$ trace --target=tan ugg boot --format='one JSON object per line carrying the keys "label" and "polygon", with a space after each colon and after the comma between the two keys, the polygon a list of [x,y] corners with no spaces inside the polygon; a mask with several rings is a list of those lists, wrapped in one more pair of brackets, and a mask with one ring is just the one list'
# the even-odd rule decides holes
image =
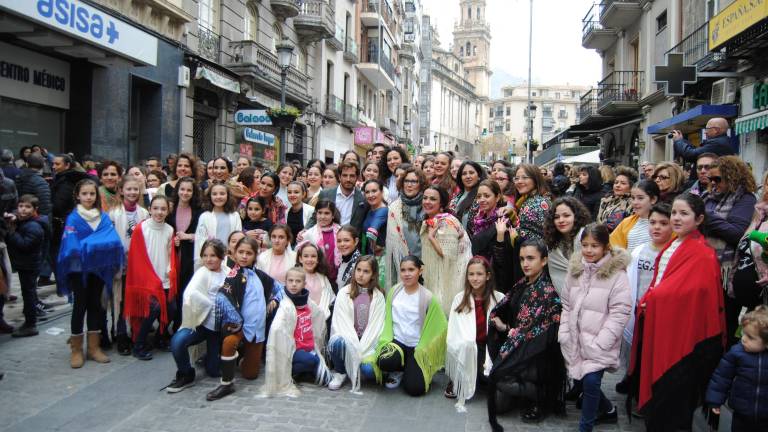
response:
{"label": "tan ugg boot", "polygon": [[68,342],[71,347],[71,352],[70,363],[72,368],[81,368],[85,361],[83,353],[83,342],[84,336],[82,333],[78,335],[73,335],[69,338]]}
{"label": "tan ugg boot", "polygon": [[101,335],[101,331],[87,331],[87,359],[95,361],[99,363],[109,363],[110,361],[109,357],[102,351],[100,347]]}

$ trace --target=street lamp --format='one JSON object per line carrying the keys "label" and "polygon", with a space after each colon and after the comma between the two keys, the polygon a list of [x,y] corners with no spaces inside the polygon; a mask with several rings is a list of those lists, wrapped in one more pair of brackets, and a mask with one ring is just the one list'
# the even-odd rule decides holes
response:
{"label": "street lamp", "polygon": [[533,135],[534,121],[536,114],[536,105],[530,102],[527,109],[528,116],[528,120],[529,124],[528,133],[527,147],[526,158],[527,163],[532,163],[532,155],[531,148],[533,139]]}
{"label": "street lamp", "polygon": [[438,134],[436,133],[435,132],[434,137],[435,151],[440,151],[439,147],[438,138]]}
{"label": "street lamp", "polygon": [[[283,38],[281,42],[276,45],[276,49],[278,57],[278,63],[281,69],[281,110],[285,110],[286,106],[286,82],[287,72],[291,64],[294,47],[287,38]],[[286,162],[287,138],[286,127],[281,126],[280,131],[280,163]]]}

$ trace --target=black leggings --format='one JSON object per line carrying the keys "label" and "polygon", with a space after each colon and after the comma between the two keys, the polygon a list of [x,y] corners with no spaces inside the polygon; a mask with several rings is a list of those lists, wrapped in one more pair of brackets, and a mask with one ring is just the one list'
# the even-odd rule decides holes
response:
{"label": "black leggings", "polygon": [[408,347],[394,339],[389,345],[395,345],[399,347],[404,355],[404,360],[400,352],[394,347],[386,346],[377,361],[380,369],[385,372],[404,372],[402,381],[402,385],[406,393],[412,396],[420,396],[426,393],[425,379],[422,371],[414,357],[415,348]]}
{"label": "black leggings", "polygon": [[101,295],[104,285],[103,281],[98,277],[92,274],[87,275],[86,285],[83,285],[81,273],[74,273],[69,275],[69,282],[73,295],[74,300],[71,321],[71,334],[78,335],[83,333],[84,321],[87,315],[87,326],[89,331],[101,331],[105,322],[106,314],[101,305]]}

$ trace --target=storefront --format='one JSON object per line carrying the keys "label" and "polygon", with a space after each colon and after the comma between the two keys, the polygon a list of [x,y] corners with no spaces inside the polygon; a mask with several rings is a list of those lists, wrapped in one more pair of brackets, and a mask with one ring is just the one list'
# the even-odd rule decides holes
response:
{"label": "storefront", "polygon": [[78,157],[89,154],[117,160],[123,163],[135,163],[144,158],[178,151],[180,141],[179,90],[178,83],[183,54],[180,46],[144,30],[104,8],[79,0],[69,0],[63,3],[50,0],[0,0],[0,16],[5,37],[0,49],[0,147],[16,151],[23,146],[38,144],[54,152],[73,152]]}
{"label": "storefront", "polygon": [[762,175],[768,168],[768,83],[764,80],[760,80],[741,87],[741,115],[736,119],[734,129],[739,136],[742,157],[751,167],[758,182],[762,181]]}
{"label": "storefront", "polygon": [[280,152],[279,145],[279,129],[273,126],[270,118],[267,114],[266,109],[249,109],[239,109],[235,114],[235,118],[236,130],[235,134],[238,147],[239,155],[248,157],[254,161],[266,167],[275,168],[278,164]]}

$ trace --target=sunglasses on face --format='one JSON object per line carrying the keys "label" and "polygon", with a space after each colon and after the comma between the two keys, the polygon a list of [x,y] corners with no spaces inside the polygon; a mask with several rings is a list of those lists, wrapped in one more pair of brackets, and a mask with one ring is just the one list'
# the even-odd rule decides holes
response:
{"label": "sunglasses on face", "polygon": [[709,176],[708,179],[711,183],[715,184],[716,183],[720,183],[722,180],[721,176]]}

